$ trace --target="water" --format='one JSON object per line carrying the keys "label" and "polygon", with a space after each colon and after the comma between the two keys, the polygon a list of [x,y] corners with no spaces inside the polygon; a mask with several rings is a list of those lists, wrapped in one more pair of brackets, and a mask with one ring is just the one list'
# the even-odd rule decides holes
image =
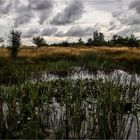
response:
{"label": "water", "polygon": [[[64,120],[66,119],[64,113],[65,111],[66,113],[66,107],[65,105],[61,106],[60,103],[58,103],[55,99],[54,97],[53,99],[53,103],[48,106],[47,104],[45,105],[44,105],[44,112],[42,113],[49,112],[47,111],[49,110],[45,111],[47,109],[49,109],[51,111],[51,115],[49,117],[49,129],[55,131],[60,129],[64,129],[65,127],[65,125]],[[84,120],[84,126],[81,131],[82,131],[84,132],[84,134],[81,132],[81,138],[90,130],[88,129],[92,129],[94,125],[93,122],[91,115],[90,117],[92,111],[93,114],[93,112],[96,113],[96,108],[94,108],[90,105],[89,105],[87,101],[83,101],[82,104],[84,110],[82,111],[85,111],[86,117],[87,118],[85,122]],[[125,132],[127,133],[128,132],[130,127],[131,127],[130,134],[128,138],[128,139],[132,140],[130,139],[138,139],[138,134],[140,134],[140,130],[138,128],[138,124],[135,116],[131,114],[126,114],[124,117],[128,118],[127,124],[125,128]],[[140,113],[136,116],[138,116],[138,120],[140,124]],[[48,124],[46,124],[46,125],[48,129]],[[44,123],[45,125],[45,120]],[[131,124],[132,122],[132,126]],[[52,120],[54,121],[51,121]],[[92,132],[91,133],[92,135]]]}
{"label": "water", "polygon": [[[140,83],[140,75],[136,74],[137,73],[131,74],[129,74],[129,73],[122,70],[115,70],[111,72],[106,72],[99,70],[96,72],[89,72],[88,70],[84,70],[79,67],[74,67],[76,68],[73,68],[72,72],[68,73],[68,75],[60,76],[52,73],[48,73],[47,71],[42,72],[41,78],[39,78],[43,81],[49,81],[58,79],[62,78],[60,79],[68,79],[72,80],[83,79],[96,79],[94,80],[100,79],[112,81],[116,81],[121,80],[118,82],[121,82],[123,84],[129,85],[130,83],[134,85],[139,85]],[[37,81],[36,79],[35,81]]]}
{"label": "water", "polygon": [[[49,73],[46,71],[41,72],[40,77],[32,80],[35,82],[39,81],[37,80],[45,81],[49,81],[59,79],[59,78],[64,79],[76,80],[79,79],[95,79],[95,80],[99,79],[112,81],[117,82],[118,80],[121,81],[121,84],[126,85],[133,84],[134,86],[140,84],[140,76],[137,74],[130,74],[124,71],[120,70],[115,70],[111,72],[106,72],[98,70],[97,72],[90,72],[87,70],[81,69],[80,67],[76,67],[66,76],[61,76],[51,73]],[[53,134],[57,129],[65,128],[64,120],[65,120],[66,105],[61,105],[61,104],[57,102],[55,98],[53,98],[53,100],[51,104],[44,103],[43,108],[42,116],[43,124],[46,126],[47,130],[52,131]],[[92,128],[94,124],[93,124],[91,119],[90,121],[90,114],[92,112],[96,113],[96,107],[95,109],[91,111],[91,109],[93,109],[88,102],[89,101],[84,101],[83,100],[82,105],[85,110],[86,116],[89,120],[84,122],[85,123],[84,126],[85,126],[82,131],[85,133],[88,131],[88,128]],[[132,127],[129,139],[138,139],[137,131],[138,131],[137,121],[135,117],[134,116],[129,116],[129,120],[127,124],[127,128],[129,128],[131,120],[134,117],[133,124],[132,122]],[[5,102],[2,106],[3,112],[6,128],[8,128],[7,119],[8,107],[6,103]],[[52,114],[47,119],[46,117],[48,113],[48,112]],[[138,121],[140,121],[140,112],[138,115]],[[38,112],[39,108],[36,108],[36,112],[38,115]]]}
{"label": "water", "polygon": [[[94,72],[89,72],[88,70],[84,70],[79,67],[75,67],[71,73],[70,73],[66,76],[61,76],[50,73],[44,72],[43,73],[41,77],[41,80],[44,81],[49,81],[59,79],[59,78],[64,79],[76,80],[79,79],[93,79],[97,80],[99,79],[112,81],[117,82],[119,80],[120,83],[121,81],[121,84],[126,85],[132,84],[133,86],[138,85],[140,84],[140,75],[136,74],[137,73],[131,74],[122,70],[115,70],[111,72],[106,72],[98,70],[99,71],[92,73]],[[138,139],[138,135],[136,134],[140,133],[138,131],[138,127],[136,121],[137,121],[135,117],[132,124],[131,134],[130,132],[129,140],[130,139]],[[57,113],[58,114],[53,114],[57,116],[56,117],[60,118],[60,114],[62,114],[63,113],[59,113],[65,108],[63,107],[61,107],[54,99],[54,103],[52,104],[54,107]],[[134,117],[130,116],[127,126],[129,129],[130,122],[132,118]],[[138,121],[140,121],[140,114],[138,114]]]}

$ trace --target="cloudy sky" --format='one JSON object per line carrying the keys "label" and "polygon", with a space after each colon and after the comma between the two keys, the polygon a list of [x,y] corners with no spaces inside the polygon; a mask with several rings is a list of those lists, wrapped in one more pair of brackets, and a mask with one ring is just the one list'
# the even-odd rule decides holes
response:
{"label": "cloudy sky", "polygon": [[6,37],[11,29],[16,29],[22,31],[23,44],[31,44],[32,36],[38,35],[42,35],[46,39],[48,43],[53,42],[60,42],[65,40],[70,41],[76,41],[80,36],[85,40],[90,37],[92,37],[93,32],[96,30],[103,32],[106,36],[106,39],[108,39],[114,34],[118,34],[123,36],[127,36],[131,34],[135,34],[140,39],[140,0],[0,0],[0,37]]}

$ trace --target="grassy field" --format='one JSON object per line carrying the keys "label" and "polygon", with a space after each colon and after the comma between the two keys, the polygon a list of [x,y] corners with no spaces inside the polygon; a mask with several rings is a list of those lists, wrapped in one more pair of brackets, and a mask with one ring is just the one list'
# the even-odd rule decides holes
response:
{"label": "grassy field", "polygon": [[80,47],[76,48],[70,47],[40,47],[42,48],[21,47],[18,54],[18,58],[17,59],[13,61],[10,57],[10,55],[9,50],[5,48],[1,48],[0,51],[0,58],[1,58],[0,62],[2,66],[9,65],[9,66],[13,63],[18,65],[25,64],[31,65],[36,64],[36,66],[40,67],[45,66],[48,70],[57,71],[69,70],[72,68],[70,67],[78,66],[85,67],[85,68],[93,71],[94,70],[100,69],[105,70],[120,69],[131,72],[135,72],[139,73],[140,69],[140,49],[138,48],[117,47],[111,47],[113,48],[107,47]]}
{"label": "grassy field", "polygon": [[[32,48],[31,47],[23,48],[21,46],[18,56],[21,57],[27,57],[36,58],[40,57],[53,55],[57,54],[57,55],[61,54],[68,55],[73,55],[77,56],[82,54],[89,53],[105,55],[108,55],[112,57],[110,58],[116,59],[120,59],[118,60],[124,59],[129,61],[129,60],[133,59],[140,60],[140,49],[138,48],[119,47],[86,47],[75,48],[71,47],[50,47]],[[0,57],[2,58],[9,57],[9,50],[5,48],[1,48],[0,51]]]}

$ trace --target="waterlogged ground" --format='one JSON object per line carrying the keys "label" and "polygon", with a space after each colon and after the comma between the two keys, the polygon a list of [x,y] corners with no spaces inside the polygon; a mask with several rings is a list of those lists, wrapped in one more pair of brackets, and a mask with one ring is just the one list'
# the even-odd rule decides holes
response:
{"label": "waterlogged ground", "polygon": [[2,85],[0,89],[1,93],[1,100],[0,104],[1,114],[1,131],[0,138],[61,138],[59,139],[68,138],[75,138],[86,139],[90,138],[99,139],[139,139],[140,137],[140,76],[136,74],[130,74],[121,70],[116,70],[109,72],[105,72],[101,71],[91,72],[80,67],[76,67],[69,73],[49,73],[46,71],[39,72],[38,75],[32,75],[30,80],[24,83],[19,85],[6,86]]}
{"label": "waterlogged ground", "polygon": [[[60,78],[63,79],[69,79],[74,80],[81,79],[85,80],[86,79],[94,79],[98,80],[99,79],[103,79],[104,81],[109,80],[107,81],[117,82],[119,81],[123,86],[128,85],[130,84],[134,86],[140,84],[140,77],[137,73],[131,74],[122,70],[116,70],[108,72],[102,71],[100,71],[100,70],[93,73],[88,71],[88,70],[83,69],[80,67],[76,67],[74,68],[73,68],[72,72],[71,72],[67,74],[62,75],[50,73],[47,73],[45,70],[42,74],[41,79],[43,81],[47,81],[56,80]],[[62,114],[60,113],[64,112],[64,107],[63,107],[58,103],[56,101],[54,97],[51,107],[53,107],[56,113],[57,114],[53,114],[56,115],[57,121],[59,121]],[[138,139],[137,131],[138,131],[136,119],[133,123],[130,136],[129,135],[129,139]],[[130,122],[132,118],[131,119],[131,115],[129,119],[127,126],[128,125],[127,127],[129,127]],[[140,120],[140,112],[139,114],[139,122]],[[86,132],[88,131],[87,129]],[[88,129],[88,126],[87,127]],[[140,131],[139,132],[140,134]]]}

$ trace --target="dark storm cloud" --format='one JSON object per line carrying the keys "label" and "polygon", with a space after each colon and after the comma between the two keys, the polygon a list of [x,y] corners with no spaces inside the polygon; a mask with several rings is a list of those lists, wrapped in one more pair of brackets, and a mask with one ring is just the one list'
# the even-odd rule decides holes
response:
{"label": "dark storm cloud", "polygon": [[29,38],[34,36],[35,35],[40,34],[40,30],[37,28],[29,28],[31,29],[27,29],[29,30],[24,33],[23,34],[23,38]]}
{"label": "dark storm cloud", "polygon": [[[114,23],[116,19],[118,21],[119,21],[122,26],[131,26],[129,27],[136,25],[140,25],[140,20],[139,16],[140,16],[138,12],[138,7],[140,7],[140,0],[139,2],[137,1],[133,2],[131,2],[128,9],[118,10],[117,10],[112,13],[113,21]],[[133,11],[136,9],[137,12]]]}
{"label": "dark storm cloud", "polygon": [[74,21],[79,19],[81,18],[84,11],[84,7],[82,1],[78,0],[72,0],[64,10],[56,15],[52,21],[51,23],[57,25],[63,25],[68,24],[74,22]]}
{"label": "dark storm cloud", "polygon": [[136,1],[131,2],[129,6],[130,9],[135,9],[137,12],[138,13],[140,14],[140,0],[136,0]]}
{"label": "dark storm cloud", "polygon": [[138,14],[130,14],[132,13],[128,14],[126,12],[126,15],[121,14],[123,15],[120,16],[116,18],[122,23],[120,24],[129,25],[127,26],[132,25],[139,25],[140,23],[140,19]]}
{"label": "dark storm cloud", "polygon": [[53,6],[53,1],[49,0],[29,0],[29,8],[33,10],[35,11],[33,12],[37,12],[39,16],[39,20],[40,24],[44,23],[49,17],[52,12],[53,7],[54,5]]}
{"label": "dark storm cloud", "polygon": [[39,11],[39,23],[42,24],[46,21],[47,21],[51,13],[49,9],[41,11]]}
{"label": "dark storm cloud", "polygon": [[9,13],[11,6],[12,2],[9,0],[0,0],[0,15],[7,14]]}
{"label": "dark storm cloud", "polygon": [[59,30],[56,34],[55,32],[55,36],[58,37],[64,37],[65,36],[64,32],[60,31]]}
{"label": "dark storm cloud", "polygon": [[95,9],[102,11],[106,11],[113,12],[111,11],[117,8],[115,7],[119,7],[122,3],[123,0],[83,0],[84,2],[88,4],[89,7],[93,7]]}
{"label": "dark storm cloud", "polygon": [[109,27],[108,31],[111,31],[116,29],[117,27],[118,29],[118,25],[116,25],[114,21],[111,21],[109,25]]}
{"label": "dark storm cloud", "polygon": [[24,12],[18,15],[17,16],[15,20],[15,24],[14,22],[16,28],[17,27],[20,25],[24,24],[25,23],[29,23],[30,21],[34,16],[34,14],[32,12],[28,13],[29,12]]}
{"label": "dark storm cloud", "polygon": [[43,29],[41,33],[41,35],[48,36],[50,36],[57,32],[58,29],[55,27],[49,27],[44,29]]}
{"label": "dark storm cloud", "polygon": [[122,2],[122,0],[94,0],[93,3],[94,3],[104,4],[105,2],[105,4],[117,2]]}
{"label": "dark storm cloud", "polygon": [[18,5],[15,4],[15,9],[16,7],[15,12],[16,16],[14,20],[14,26],[17,27],[23,24],[28,23],[29,23],[34,16],[34,14],[32,10],[31,8],[30,10],[29,4],[24,4],[19,1]]}
{"label": "dark storm cloud", "polygon": [[52,1],[50,0],[29,0],[29,6],[31,9],[38,10],[50,9],[53,5],[52,6]]}
{"label": "dark storm cloud", "polygon": [[117,10],[113,12],[112,11],[112,15],[114,18],[118,18],[120,15],[121,17],[121,15],[123,11],[121,10]]}
{"label": "dark storm cloud", "polygon": [[[139,13],[140,15],[140,2],[139,0],[135,0],[135,1],[130,2],[130,4],[128,4],[128,9],[120,10],[118,10],[112,13],[112,15],[114,19],[114,21],[112,21],[112,23],[116,21],[115,20],[119,21],[120,22],[120,27],[123,27],[124,28],[125,26],[125,29],[122,29],[120,28],[120,31],[116,33],[119,35],[124,36],[130,36],[132,34],[139,33],[140,31],[140,20],[139,15],[140,17]],[[113,30],[119,27],[119,25],[116,24],[117,27],[116,28],[114,24],[114,28],[110,29]]]}
{"label": "dark storm cloud", "polygon": [[25,4],[19,1],[21,3],[16,6],[15,14],[16,13],[15,23],[15,27],[17,27],[23,24],[28,23],[35,17],[38,17],[40,25],[41,24],[43,24],[48,18],[51,13],[53,8],[53,4],[51,0],[27,0],[27,3]]}
{"label": "dark storm cloud", "polygon": [[75,26],[71,28],[65,33],[65,36],[76,36],[78,37],[83,36],[88,36],[92,35],[95,30],[95,29],[91,27],[83,28],[79,26]]}
{"label": "dark storm cloud", "polygon": [[[132,16],[127,19],[129,25],[140,25],[140,19],[139,15],[135,14],[137,15]],[[130,18],[130,19],[129,20],[129,18]]]}
{"label": "dark storm cloud", "polygon": [[55,34],[55,36],[62,37],[66,36],[69,37],[67,36],[72,37],[80,37],[87,36],[91,36],[95,30],[94,28],[90,27],[83,28],[79,26],[74,26],[72,27],[68,30],[68,31],[64,33],[65,32],[60,31]]}
{"label": "dark storm cloud", "polygon": [[121,31],[117,33],[118,35],[125,36],[130,36],[132,34],[139,33],[140,31],[140,26],[138,25],[134,25],[136,26],[132,26]]}
{"label": "dark storm cloud", "polygon": [[139,11],[140,1],[136,0],[138,1],[131,1],[126,7],[122,8],[121,8],[117,10],[112,13],[112,17],[113,17],[110,23],[110,25],[108,31],[112,31],[114,33],[112,34],[117,34],[123,36],[130,36],[132,34],[139,33],[140,31],[140,24]]}

